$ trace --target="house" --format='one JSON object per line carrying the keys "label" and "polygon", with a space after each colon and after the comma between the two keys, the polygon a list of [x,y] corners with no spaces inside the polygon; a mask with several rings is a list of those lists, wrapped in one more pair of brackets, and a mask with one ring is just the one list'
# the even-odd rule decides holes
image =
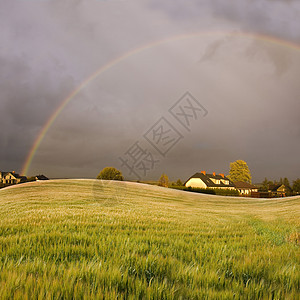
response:
{"label": "house", "polygon": [[8,185],[17,184],[23,182],[25,182],[27,180],[26,176],[21,176],[13,171],[11,172],[4,172],[0,171],[0,183],[5,184],[3,185]]}
{"label": "house", "polygon": [[249,195],[249,196],[253,193],[254,193],[258,192],[258,188],[255,186],[247,182],[237,181],[238,182],[234,182],[234,185],[237,190],[238,190],[241,195]]}
{"label": "house", "polygon": [[200,173],[196,173],[187,180],[184,185],[187,187],[198,188],[205,188],[203,189],[209,188],[213,189],[217,188],[226,189],[230,189],[234,190],[235,188],[234,184],[223,174],[217,174],[214,172],[211,174],[206,173],[206,171],[201,171]]}
{"label": "house", "polygon": [[269,186],[268,192],[272,194],[273,197],[284,197],[286,196],[286,192],[288,192],[288,188],[285,185],[281,184],[274,184]]}
{"label": "house", "polygon": [[42,175],[38,175],[35,177],[36,181],[47,180],[49,180],[46,176]]}

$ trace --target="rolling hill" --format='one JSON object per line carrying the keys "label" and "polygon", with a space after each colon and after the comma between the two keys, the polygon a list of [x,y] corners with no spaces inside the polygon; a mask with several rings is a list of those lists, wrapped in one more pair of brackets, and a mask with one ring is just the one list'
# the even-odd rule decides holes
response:
{"label": "rolling hill", "polygon": [[22,184],[0,190],[0,299],[9,299],[181,299],[298,299],[300,286],[300,251],[299,247],[300,225],[300,197],[273,199],[234,198],[192,193],[141,184],[126,182],[107,182],[83,180],[54,180]]}

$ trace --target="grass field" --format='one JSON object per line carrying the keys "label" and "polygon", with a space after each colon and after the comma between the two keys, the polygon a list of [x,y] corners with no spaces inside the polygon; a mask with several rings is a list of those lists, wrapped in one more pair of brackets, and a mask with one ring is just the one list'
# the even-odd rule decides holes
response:
{"label": "grass field", "polygon": [[299,299],[300,281],[300,249],[299,245],[300,219],[300,197],[266,200],[196,194],[142,184],[121,182],[105,182],[90,180],[57,180],[29,183],[0,190],[0,299],[207,299]]}

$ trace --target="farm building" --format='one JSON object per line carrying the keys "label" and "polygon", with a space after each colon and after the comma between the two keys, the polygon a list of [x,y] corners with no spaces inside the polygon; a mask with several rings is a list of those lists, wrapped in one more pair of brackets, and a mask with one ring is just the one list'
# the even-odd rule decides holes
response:
{"label": "farm building", "polygon": [[192,176],[185,182],[185,186],[187,187],[198,188],[205,188],[203,189],[209,188],[213,189],[217,188],[226,189],[235,189],[235,187],[233,183],[223,174],[217,174],[214,172],[211,174],[206,173],[206,171],[201,171],[200,173],[196,173]]}
{"label": "farm building", "polygon": [[288,188],[285,185],[281,184],[273,184],[275,185],[270,185],[269,188],[268,192],[272,194],[273,197],[284,197],[286,196],[286,192],[288,192]]}
{"label": "farm building", "polygon": [[37,175],[35,178],[36,181],[49,180],[45,175]]}
{"label": "farm building", "polygon": [[0,183],[4,184],[5,185],[16,184],[27,181],[25,176],[20,176],[20,175],[15,173],[14,171],[10,172],[4,172],[0,171]]}
{"label": "farm building", "polygon": [[247,182],[237,181],[238,182],[234,182],[234,185],[237,190],[238,190],[241,195],[250,195],[254,192],[258,192],[258,188],[255,186]]}

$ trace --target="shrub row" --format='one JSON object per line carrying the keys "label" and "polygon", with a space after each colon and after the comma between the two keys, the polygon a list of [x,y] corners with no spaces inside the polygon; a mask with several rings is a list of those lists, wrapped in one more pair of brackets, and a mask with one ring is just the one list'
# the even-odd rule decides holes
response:
{"label": "shrub row", "polygon": [[171,186],[171,188],[178,189],[180,190],[193,192],[200,193],[216,195],[231,196],[239,196],[239,194],[238,190],[224,189],[214,189],[206,188],[208,189],[202,188],[196,188],[181,186]]}
{"label": "shrub row", "polygon": [[214,189],[216,193],[216,195],[231,196],[239,196],[239,191],[235,189]]}

